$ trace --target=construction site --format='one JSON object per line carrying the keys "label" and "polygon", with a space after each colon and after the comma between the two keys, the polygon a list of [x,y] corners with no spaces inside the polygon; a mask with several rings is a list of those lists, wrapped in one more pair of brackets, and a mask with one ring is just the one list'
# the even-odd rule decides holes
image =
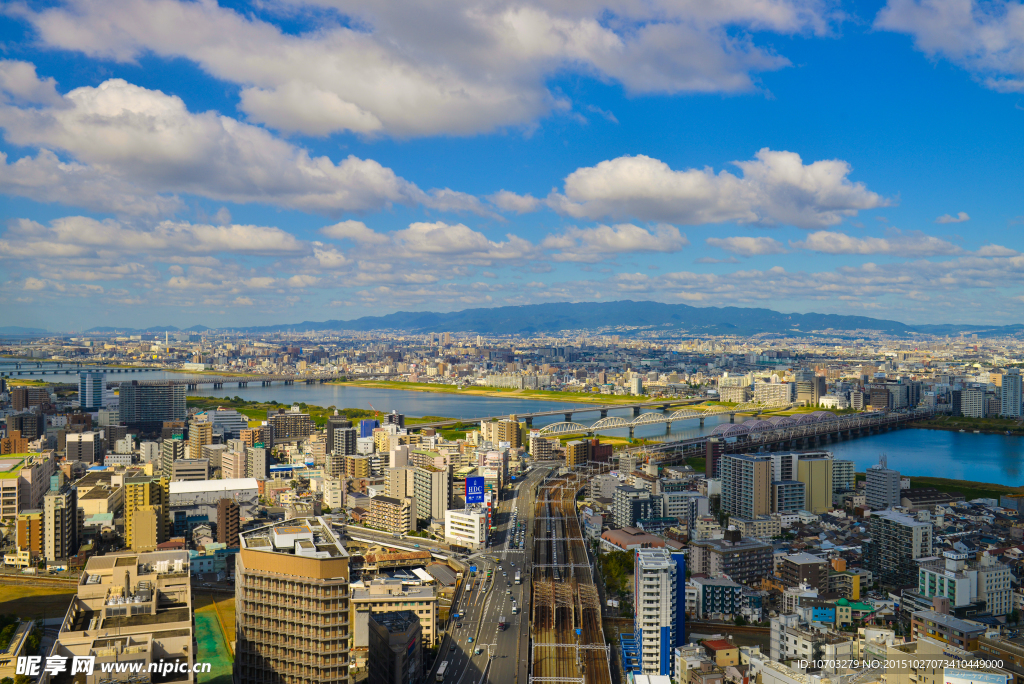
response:
{"label": "construction site", "polygon": [[610,651],[603,633],[600,600],[585,540],[576,514],[575,501],[577,494],[590,477],[589,473],[577,472],[547,479],[538,485],[534,499],[532,589],[532,630],[530,682],[564,684],[611,684]]}

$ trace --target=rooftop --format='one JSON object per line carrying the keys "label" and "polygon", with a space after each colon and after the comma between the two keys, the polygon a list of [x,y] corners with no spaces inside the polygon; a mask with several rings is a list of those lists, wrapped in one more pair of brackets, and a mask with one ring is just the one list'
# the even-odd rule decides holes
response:
{"label": "rooftop", "polygon": [[240,534],[240,547],[245,550],[294,555],[318,559],[348,557],[346,550],[328,523],[320,517],[297,518],[269,525]]}
{"label": "rooftop", "polygon": [[25,453],[20,454],[15,454],[6,456],[0,460],[0,479],[12,478],[17,477],[25,462],[34,454]]}
{"label": "rooftop", "polygon": [[240,489],[258,489],[258,481],[254,478],[229,478],[229,479],[198,481],[176,481],[169,483],[170,494],[201,493],[219,491],[230,491]]}
{"label": "rooftop", "polygon": [[915,611],[912,615],[915,619],[924,620],[928,620],[947,628],[966,633],[977,632],[982,632],[986,629],[984,625],[964,620],[945,614],[929,610],[923,611]]}
{"label": "rooftop", "polygon": [[391,611],[393,612],[370,613],[370,619],[387,629],[389,633],[399,633],[407,631],[415,624],[419,622],[419,619],[415,613],[411,611]]}
{"label": "rooftop", "polygon": [[821,557],[805,552],[798,552],[800,553],[791,554],[784,557],[784,560],[800,565],[807,564],[816,564],[825,563],[828,561]]}

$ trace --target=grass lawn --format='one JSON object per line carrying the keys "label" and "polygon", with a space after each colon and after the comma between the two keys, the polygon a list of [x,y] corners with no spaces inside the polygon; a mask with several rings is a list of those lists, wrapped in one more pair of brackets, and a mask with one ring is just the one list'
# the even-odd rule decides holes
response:
{"label": "grass lawn", "polygon": [[42,386],[46,386],[52,383],[42,380],[26,379],[14,377],[10,378],[7,378],[7,382],[11,387],[22,386],[37,387]]}
{"label": "grass lawn", "polygon": [[[260,422],[266,419],[268,409],[289,409],[293,405],[274,402],[247,401],[240,398],[227,396],[223,398],[199,396],[188,396],[187,401],[188,406],[210,411],[219,407],[234,409],[250,419],[250,427],[254,423],[258,426]],[[324,407],[303,403],[299,403],[299,408],[308,413],[318,427],[323,427],[329,417],[333,415],[336,408],[340,414],[354,422],[363,419],[373,418],[381,414],[370,410],[352,408]],[[435,416],[413,417],[406,416],[406,425],[414,425],[419,423],[441,421],[449,418]]]}
{"label": "grass lawn", "polygon": [[937,416],[932,418],[913,422],[908,427],[957,431],[962,429],[971,432],[978,430],[988,433],[1004,434],[1008,431],[1014,435],[1024,435],[1024,426],[1014,419],[993,417],[989,418],[979,418],[944,416]]}
{"label": "grass lawn", "polygon": [[48,587],[25,586],[10,584],[0,584],[0,614],[11,613],[23,618],[36,619],[48,619],[62,617],[66,614],[69,606],[75,595],[74,586]]}

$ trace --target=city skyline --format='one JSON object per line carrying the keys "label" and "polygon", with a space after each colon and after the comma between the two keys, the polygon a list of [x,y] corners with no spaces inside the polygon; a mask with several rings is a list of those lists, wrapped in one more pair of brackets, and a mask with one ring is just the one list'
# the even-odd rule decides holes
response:
{"label": "city skyline", "polygon": [[1004,324],[1021,321],[1024,307],[1015,149],[1021,147],[1021,41],[1011,29],[1019,4],[904,0],[851,4],[798,0],[713,5],[590,3],[558,8],[539,3],[458,3],[439,7],[318,2],[203,4],[174,1],[79,2],[14,6],[0,17],[5,52],[0,64],[0,294],[0,319],[11,325],[69,331],[105,326],[234,327],[547,302],[636,300],[861,315],[909,323]]}

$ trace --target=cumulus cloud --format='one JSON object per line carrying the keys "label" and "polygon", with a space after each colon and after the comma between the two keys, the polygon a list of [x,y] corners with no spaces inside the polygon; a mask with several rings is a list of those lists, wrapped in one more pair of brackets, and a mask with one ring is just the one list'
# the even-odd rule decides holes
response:
{"label": "cumulus cloud", "polygon": [[[790,61],[751,39],[753,32],[827,36],[834,18],[827,0],[763,0],[759,2],[696,2],[600,0],[554,4],[537,0],[456,0],[444,3],[411,3],[394,0],[366,3],[347,0],[292,0],[293,16],[315,15],[320,23],[306,31],[284,31],[273,24],[209,2],[184,2],[177,0],[71,0],[63,5],[36,10],[20,6],[14,11],[31,23],[44,45],[128,63],[146,54],[191,60],[213,76],[241,86],[240,107],[251,119],[284,130],[319,135],[345,130],[368,134],[381,132],[401,136],[478,133],[505,126],[529,125],[548,112],[569,107],[564,97],[550,91],[544,83],[553,74],[569,71],[620,83],[629,93],[742,92],[757,90],[755,74],[787,67]],[[337,13],[309,9],[319,4]]]}
{"label": "cumulus cloud", "polygon": [[[78,164],[59,166],[55,157],[42,155],[24,164],[32,177],[20,183],[10,168],[0,169],[11,193],[37,197],[51,190],[69,200],[82,196],[85,190],[109,189],[103,202],[109,205],[169,202],[152,196],[168,193],[187,193],[223,201],[263,203],[307,211],[326,213],[378,210],[394,204],[419,205],[444,211],[472,211],[487,213],[475,197],[445,189],[426,192],[375,161],[350,156],[336,164],[327,157],[313,157],[304,149],[277,138],[266,130],[212,112],[190,113],[180,98],[137,86],[120,79],[111,79],[95,87],[82,87],[68,92],[57,106],[30,107],[0,102],[0,124],[9,143],[64,152],[74,157]],[[60,183],[69,178],[77,179],[70,190],[62,190]],[[132,189],[149,198],[130,200]]]}
{"label": "cumulus cloud", "polygon": [[55,106],[62,104],[62,99],[56,90],[56,81],[52,78],[41,79],[37,76],[35,65],[27,62],[14,60],[0,60],[0,93],[19,101],[34,104],[43,104]]}
{"label": "cumulus cloud", "polygon": [[969,221],[970,219],[969,215],[965,212],[960,211],[955,217],[949,214],[942,215],[936,218],[935,222],[939,224],[957,223]]}
{"label": "cumulus cloud", "polygon": [[555,261],[588,262],[592,263],[611,257],[630,253],[675,252],[690,244],[687,238],[674,226],[663,224],[647,229],[631,224],[618,224],[613,226],[601,225],[591,228],[570,227],[558,234],[548,236],[541,243],[540,248],[553,252],[552,257]]}
{"label": "cumulus cloud", "polygon": [[768,225],[789,224],[804,228],[819,228],[836,224],[860,211],[887,205],[888,201],[859,182],[849,181],[850,165],[843,160],[824,160],[805,165],[797,153],[764,149],[759,151],[753,160],[732,162],[744,173],[740,177],[724,170],[716,174],[711,168],[674,170],[662,161],[644,155],[620,157],[574,171],[565,180],[563,194],[553,193],[547,198],[548,205],[560,213],[575,217],[634,217],[642,220],[692,224],[731,222]]}
{"label": "cumulus cloud", "polygon": [[858,238],[840,232],[820,231],[809,234],[805,240],[790,243],[792,247],[821,253],[836,254],[880,255],[887,254],[911,257],[961,254],[965,250],[944,240],[917,231],[905,233],[893,228],[885,238],[871,237]]}
{"label": "cumulus cloud", "polygon": [[503,211],[519,213],[526,213],[536,211],[542,204],[541,200],[528,194],[524,195],[520,195],[506,190],[502,190],[491,195],[487,198],[490,202]]}
{"label": "cumulus cloud", "polygon": [[1009,0],[888,0],[886,6],[879,11],[874,23],[876,29],[893,31],[911,35],[917,48],[931,57],[942,57],[965,69],[988,87],[1001,92],[1024,92],[1024,4]]}
{"label": "cumulus cloud", "polygon": [[720,248],[726,251],[744,256],[766,255],[782,253],[786,251],[781,242],[769,237],[744,237],[713,238],[707,238],[706,243],[711,246]]}
{"label": "cumulus cloud", "polygon": [[322,234],[335,239],[347,239],[360,244],[371,245],[380,245],[389,243],[387,236],[375,232],[359,221],[348,220],[320,229]]}

